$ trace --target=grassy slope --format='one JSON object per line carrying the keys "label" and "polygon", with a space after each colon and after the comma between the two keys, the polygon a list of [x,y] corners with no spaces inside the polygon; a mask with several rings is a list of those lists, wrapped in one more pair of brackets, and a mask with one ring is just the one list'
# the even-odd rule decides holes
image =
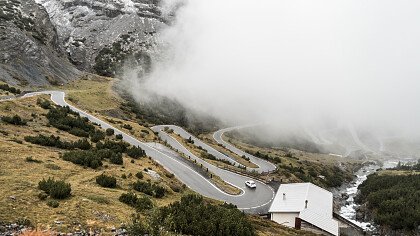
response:
{"label": "grassy slope", "polygon": [[[118,201],[119,196],[130,189],[129,184],[137,180],[134,175],[145,168],[150,168],[160,174],[163,179],[163,183],[169,191],[169,195],[161,199],[154,199],[155,204],[159,206],[166,205],[179,199],[182,194],[173,192],[168,185],[183,185],[174,178],[168,178],[164,169],[146,157],[132,163],[130,158],[124,157],[124,167],[107,163],[108,167],[96,170],[87,169],[59,159],[59,154],[62,150],[38,146],[24,142],[23,137],[29,135],[37,135],[38,133],[59,135],[64,140],[77,140],[78,138],[65,132],[47,126],[47,119],[41,115],[47,112],[36,105],[36,97],[4,102],[0,102],[0,115],[11,115],[18,114],[22,117],[29,120],[32,114],[36,114],[37,118],[22,127],[1,123],[0,128],[3,132],[0,136],[0,181],[2,189],[0,196],[0,220],[7,221],[14,221],[20,218],[27,217],[35,224],[43,228],[51,226],[55,220],[63,221],[64,225],[59,227],[64,229],[70,226],[72,222],[78,222],[84,226],[106,228],[113,226],[118,226],[122,223],[127,222],[134,210]],[[41,192],[37,188],[38,181],[50,177],[64,180],[72,184],[72,198],[60,201],[60,206],[55,209],[48,207],[44,201],[40,201],[36,196]],[[103,172],[116,177],[119,187],[115,189],[106,189],[99,186],[95,183],[95,177]],[[43,163],[28,162],[24,160],[30,156]],[[51,164],[58,166],[59,170],[50,169]],[[152,178],[144,172],[144,181]],[[131,176],[126,179],[121,178],[122,174]],[[10,196],[15,196],[17,200],[12,200]],[[20,145],[18,141],[23,141]]]}
{"label": "grassy slope", "polygon": [[298,168],[302,168],[305,176],[310,178],[311,182],[323,187],[328,188],[326,181],[318,177],[322,172],[326,172],[332,175],[336,174],[335,171],[336,166],[341,165],[342,172],[343,176],[349,180],[353,178],[353,170],[359,166],[362,162],[351,159],[339,158],[325,154],[311,153],[292,149],[264,148],[251,145],[228,135],[224,137],[224,140],[228,141],[237,147],[252,154],[258,152],[265,155],[269,155],[271,157],[277,157],[281,159],[281,163],[278,165],[279,169],[275,173],[264,176],[267,180],[271,179],[280,180],[287,183],[300,182],[306,182],[306,180],[301,179],[301,176],[298,176],[296,172],[291,171],[282,167],[283,166]]}
{"label": "grassy slope", "polygon": [[[163,179],[162,183],[167,186],[172,185],[182,185],[176,179],[166,177],[166,171],[149,159],[144,158],[131,163],[129,158],[124,157],[124,167],[107,163],[108,167],[97,170],[87,169],[59,159],[59,155],[63,150],[38,146],[24,142],[23,137],[27,135],[48,134],[55,134],[66,140],[75,140],[79,138],[64,132],[47,126],[47,119],[42,115],[47,112],[36,105],[36,98],[30,98],[13,101],[0,102],[0,115],[11,115],[18,114],[27,120],[32,119],[32,113],[37,115],[26,127],[21,127],[0,123],[0,181],[2,190],[0,194],[0,221],[15,221],[21,218],[29,218],[33,224],[41,228],[51,228],[65,231],[79,227],[72,224],[78,222],[84,227],[102,228],[107,234],[112,226],[118,227],[121,223],[127,223],[134,210],[126,205],[119,202],[118,197],[129,189],[129,184],[137,180],[134,174],[146,168],[151,168],[159,173]],[[126,112],[120,108],[123,101],[112,89],[115,80],[107,78],[88,75],[85,79],[75,81],[62,87],[53,87],[49,89],[57,89],[66,91],[68,95],[68,101],[82,109],[92,113],[140,139],[149,141],[157,139],[151,130],[134,122],[134,115]],[[45,201],[39,200],[37,196],[41,191],[36,188],[40,179],[49,177],[64,180],[72,184],[72,198],[60,201],[60,206],[54,209],[47,206]],[[311,233],[285,228],[270,221],[263,220],[255,216],[249,216],[250,220],[256,228],[258,235],[314,235]],[[95,177],[102,173],[115,176],[119,185],[117,189],[106,189],[99,186],[95,183]],[[186,188],[183,193],[174,193],[167,187],[170,193],[162,199],[153,199],[154,203],[159,206],[165,205],[180,199],[181,195],[192,191]],[[129,124],[134,128],[130,131],[120,128],[124,124]],[[28,162],[24,159],[30,156],[42,163]],[[57,220],[65,223],[59,226],[53,222]],[[144,180],[151,179],[149,175],[144,173]],[[130,176],[126,179],[121,178],[122,174]],[[218,201],[208,199],[216,204]],[[149,134],[141,131],[148,130]],[[16,197],[14,201],[10,196]]]}

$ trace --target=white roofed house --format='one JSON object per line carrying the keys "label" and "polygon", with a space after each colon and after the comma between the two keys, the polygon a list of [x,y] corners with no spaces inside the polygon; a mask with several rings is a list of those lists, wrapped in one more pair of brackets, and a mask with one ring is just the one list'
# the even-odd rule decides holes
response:
{"label": "white roofed house", "polygon": [[325,234],[326,235],[339,235],[339,222],[333,218],[333,194],[330,192],[311,183],[294,183],[292,184],[281,184],[269,210],[272,220],[280,224],[298,229],[303,229]]}

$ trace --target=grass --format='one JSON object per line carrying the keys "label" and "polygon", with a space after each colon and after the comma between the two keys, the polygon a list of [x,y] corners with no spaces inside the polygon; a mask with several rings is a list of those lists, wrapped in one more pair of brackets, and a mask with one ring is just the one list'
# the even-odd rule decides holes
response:
{"label": "grass", "polygon": [[[103,167],[97,170],[87,169],[73,164],[60,159],[60,154],[65,151],[54,148],[49,148],[22,142],[22,144],[11,141],[11,139],[23,140],[23,136],[41,134],[58,134],[65,140],[75,140],[79,138],[65,132],[47,126],[47,120],[43,115],[46,111],[36,105],[36,97],[0,103],[0,115],[8,115],[16,113],[24,118],[31,119],[33,113],[38,116],[28,123],[28,127],[22,127],[0,123],[0,130],[7,131],[8,135],[0,134],[0,181],[2,189],[0,193],[0,221],[12,222],[24,217],[29,218],[35,227],[44,229],[54,226],[53,221],[58,220],[64,222],[59,229],[65,232],[71,230],[74,226],[73,222],[78,222],[84,227],[102,228],[106,230],[113,226],[117,227],[122,223],[130,222],[130,216],[135,210],[118,201],[119,196],[131,189],[131,183],[136,181],[135,173],[145,168],[149,168],[157,172],[162,179],[157,181],[167,189],[167,195],[161,199],[152,199],[157,206],[167,205],[179,199],[184,194],[171,191],[170,185],[183,186],[177,179],[168,177],[167,171],[149,158],[142,158],[131,163],[131,158],[124,156],[124,166],[103,163],[109,167]],[[39,181],[49,177],[53,177],[58,180],[64,180],[72,185],[72,196],[68,199],[59,201],[58,208],[47,207],[46,200],[42,201],[37,198],[40,191],[37,187]],[[96,184],[95,178],[102,173],[117,177],[118,189],[105,189]],[[149,175],[144,174],[143,180],[155,181]],[[129,176],[125,179],[121,178],[122,174]],[[110,215],[105,220],[101,215]],[[27,157],[31,157],[29,162]],[[11,196],[15,197],[14,201]]]}
{"label": "grass", "polygon": [[[76,106],[81,109],[86,111],[109,123],[123,131],[132,135],[138,139],[146,142],[155,141],[157,138],[152,130],[137,123],[133,122],[134,114],[130,114],[120,109],[124,102],[124,101],[113,89],[117,79],[114,79],[92,75],[87,75],[80,80],[76,80],[62,87],[55,87],[52,89],[58,89],[66,91],[66,98],[67,102]],[[121,127],[125,124],[132,126],[133,130],[128,130]]]}
{"label": "grass", "polygon": [[[118,201],[119,196],[131,189],[130,184],[138,179],[134,175],[145,168],[149,168],[157,172],[163,178],[157,182],[167,189],[165,197],[161,199],[153,199],[154,204],[158,206],[164,206],[180,199],[182,195],[192,193],[190,189],[182,187],[182,183],[172,176],[162,167],[148,158],[142,158],[131,163],[131,159],[124,156],[124,166],[103,163],[105,166],[97,170],[87,169],[62,160],[60,156],[64,151],[59,149],[43,147],[24,142],[23,137],[28,135],[47,134],[59,135],[62,139],[73,141],[79,138],[49,126],[44,115],[47,111],[37,106],[36,101],[37,97],[12,101],[0,102],[0,114],[9,116],[18,114],[23,118],[29,120],[28,127],[21,127],[0,123],[0,181],[2,189],[0,193],[0,221],[13,222],[23,218],[28,218],[37,230],[25,232],[25,235],[51,235],[53,231],[43,231],[46,229],[67,232],[74,231],[79,223],[84,229],[102,229],[105,235],[111,234],[110,229],[129,222],[134,209]],[[124,102],[112,89],[115,80],[98,76],[88,75],[84,79],[74,81],[67,85],[60,87],[53,87],[49,89],[57,89],[66,91],[69,97],[68,101],[78,107],[89,112],[144,141],[156,140],[154,133],[148,128],[131,121],[135,115],[119,108]],[[59,201],[59,206],[55,208],[48,207],[46,203],[49,199],[41,200],[37,197],[40,192],[37,187],[39,181],[49,177],[66,181],[72,185],[72,196],[68,199]],[[256,228],[258,235],[314,235],[309,233],[285,228],[274,223],[255,216],[249,216],[251,222]],[[116,177],[118,186],[116,189],[105,189],[96,184],[95,178],[102,173]],[[131,132],[120,127],[124,124],[129,124],[134,128]],[[154,181],[145,171],[142,181]],[[182,191],[178,193],[171,190],[171,186],[181,186]],[[221,201],[205,198],[219,205]],[[233,187],[220,180],[227,189]],[[63,225],[56,225],[53,221],[62,221]],[[36,162],[28,161],[26,157],[32,157]],[[42,95],[46,99],[50,98],[46,95]],[[236,189],[227,191],[241,191]],[[122,179],[122,175],[128,176]]]}
{"label": "grass", "polygon": [[[269,155],[271,157],[276,157],[281,159],[281,163],[277,164],[278,168],[274,173],[260,176],[262,179],[269,180],[273,179],[284,183],[311,182],[321,187],[328,188],[328,187],[324,180],[319,177],[323,171],[327,171],[330,173],[334,173],[334,168],[340,163],[342,167],[343,175],[349,180],[353,178],[353,172],[355,169],[360,167],[362,162],[353,159],[339,158],[326,154],[306,152],[294,149],[266,148],[258,147],[244,142],[232,136],[228,134],[229,135],[224,135],[224,139],[238,148],[251,154],[258,152],[265,155]],[[302,179],[302,176],[283,168],[282,166],[292,166],[296,168],[302,168],[304,173],[305,179]]]}
{"label": "grass", "polygon": [[91,75],[87,75],[79,80],[75,80],[63,86],[58,88],[65,91],[67,96],[67,100],[75,105],[79,108],[87,111],[96,113],[103,112],[119,108],[122,100],[112,89],[115,79]]}
{"label": "grass", "polygon": [[208,134],[204,135],[200,135],[200,138],[209,145],[220,152],[225,154],[233,158],[238,162],[243,165],[250,168],[258,168],[258,166],[250,161],[248,161],[243,158],[235,153],[224,147],[218,144],[213,138],[212,134]]}

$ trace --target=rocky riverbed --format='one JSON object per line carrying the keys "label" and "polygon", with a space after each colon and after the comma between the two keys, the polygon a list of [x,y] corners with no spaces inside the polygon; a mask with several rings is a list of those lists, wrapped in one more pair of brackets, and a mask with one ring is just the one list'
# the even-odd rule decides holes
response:
{"label": "rocky riverbed", "polygon": [[348,183],[337,189],[334,193],[335,197],[339,204],[339,214],[347,219],[351,221],[365,230],[371,232],[375,232],[376,228],[373,223],[367,220],[364,213],[364,206],[359,205],[355,203],[354,199],[357,194],[359,185],[363,183],[367,178],[368,175],[375,173],[378,169],[383,168],[391,168],[397,165],[398,161],[385,161],[382,166],[373,162],[368,164],[364,166],[355,173],[355,178],[352,182]]}

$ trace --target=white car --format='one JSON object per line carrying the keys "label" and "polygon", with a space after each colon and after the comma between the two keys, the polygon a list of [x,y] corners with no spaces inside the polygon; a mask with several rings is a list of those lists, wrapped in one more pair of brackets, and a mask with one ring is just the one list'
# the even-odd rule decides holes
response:
{"label": "white car", "polygon": [[253,189],[256,188],[256,183],[254,182],[255,181],[249,180],[245,182],[245,185],[248,187]]}

